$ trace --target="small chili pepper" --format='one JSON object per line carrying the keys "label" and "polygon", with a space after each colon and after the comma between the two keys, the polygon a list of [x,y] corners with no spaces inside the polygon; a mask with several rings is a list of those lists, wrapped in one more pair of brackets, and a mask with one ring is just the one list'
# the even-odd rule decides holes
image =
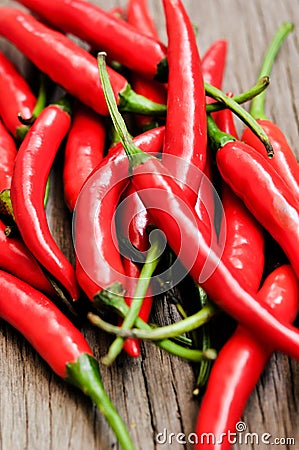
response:
{"label": "small chili pepper", "polygon": [[[238,135],[235,124],[234,119],[234,117],[231,110],[227,108],[215,113],[214,112],[213,118],[219,129],[223,132],[231,135],[237,139],[238,139]],[[231,98],[233,98],[233,93],[229,91],[226,95]]]}
{"label": "small chili pepper", "polygon": [[64,195],[68,208],[73,211],[81,188],[88,177],[93,170],[100,162],[103,157],[105,145],[106,131],[106,127],[102,117],[84,105],[79,103],[74,109],[72,120],[71,128],[67,138],[65,149],[63,174],[64,188]]}
{"label": "small chili pepper", "polygon": [[[299,167],[295,156],[288,142],[286,137],[280,128],[266,117],[264,110],[266,92],[265,91],[252,100],[250,112],[266,132],[274,148],[275,156],[271,162],[272,165],[289,186],[289,187],[298,197],[299,193]],[[286,36],[293,30],[294,26],[291,22],[286,22],[281,25],[273,39],[264,57],[260,71],[260,74],[270,76],[273,64],[279,50]],[[258,141],[248,128],[245,128],[241,139],[264,156],[264,154]]]}
{"label": "small chili pepper", "polygon": [[[27,13],[16,8],[2,7],[0,19],[0,34],[11,42],[44,73],[70,93],[102,115],[107,115],[108,112],[98,75],[96,59],[85,50],[77,45],[66,36],[46,26]],[[143,114],[162,115],[167,111],[165,105],[158,105],[134,93],[127,81],[123,76],[109,68],[109,73],[120,108],[124,111],[129,111]],[[109,18],[119,24],[119,20],[108,14]],[[63,12],[59,10],[58,16],[63,16]],[[85,1],[83,5],[91,5]]]}
{"label": "small chili pepper", "polygon": [[287,256],[296,274],[299,275],[299,261],[297,249],[299,244],[299,215],[298,200],[273,167],[270,160],[266,159],[252,148],[243,142],[235,140],[233,136],[221,132],[209,116],[208,121],[209,137],[213,147],[217,150],[216,157],[217,166],[223,179],[242,200],[251,213],[279,244]]}
{"label": "small chili pepper", "polygon": [[[186,193],[187,198],[195,205],[197,200],[197,194],[201,179],[198,173],[194,175],[194,166],[201,171],[205,168],[206,160],[206,146],[207,142],[206,125],[206,99],[200,58],[193,27],[181,0],[163,0],[168,38],[168,49],[167,54],[169,69],[168,94],[167,101],[167,113],[165,129],[165,140],[163,148],[162,161],[178,181],[180,186]],[[168,158],[168,155],[173,156],[177,158]]]}
{"label": "small chili pepper", "polygon": [[10,273],[26,282],[36,289],[43,292],[49,296],[53,296],[54,290],[38,264],[36,260],[21,240],[16,237],[6,236],[6,227],[0,220],[0,247],[1,259],[0,263],[1,269]]}
{"label": "small chili pepper", "polygon": [[1,119],[0,120],[0,192],[6,189],[10,188],[14,164],[17,153],[17,149],[14,140],[6,128]]}
{"label": "small chili pepper", "polygon": [[99,50],[104,50],[108,53],[110,57],[134,71],[142,74],[149,78],[158,78],[164,80],[167,78],[167,71],[166,50],[163,44],[152,39],[143,34],[137,32],[135,28],[123,21],[120,21],[107,12],[103,10],[93,3],[82,0],[55,0],[47,5],[41,0],[21,0],[20,2],[51,24],[65,32],[71,33],[79,37]]}
{"label": "small chili pepper", "polygon": [[188,203],[182,191],[171,175],[158,159],[142,152],[131,141],[126,129],[125,123],[117,108],[105,66],[105,58],[104,54],[98,54],[98,60],[101,79],[109,106],[110,113],[125,150],[130,160],[130,170],[132,182],[145,206],[149,209],[152,218],[156,226],[165,233],[168,243],[195,281],[199,283],[210,298],[222,309],[254,333],[258,334],[261,340],[274,348],[297,358],[299,357],[299,334],[296,328],[281,322],[272,315],[269,309],[259,304],[257,297],[246,289],[236,278],[225,261],[220,259],[216,249],[211,249],[209,242],[210,236],[209,229],[199,219],[194,210]]}
{"label": "small chili pepper", "polygon": [[[117,243],[114,215],[121,195],[130,180],[122,174],[127,174],[128,166],[126,155],[121,144],[116,144],[86,181],[79,195],[74,218],[74,241],[77,258],[76,271],[78,281],[82,289],[91,300],[98,291],[105,289],[109,290],[116,281],[124,283],[123,289],[126,289],[125,280],[125,275]],[[135,142],[148,152],[158,153],[162,146],[165,128],[161,127],[149,131],[135,138]],[[96,178],[92,175],[96,173]]]}
{"label": "small chili pepper", "polygon": [[[153,20],[150,14],[146,0],[131,0],[128,2],[127,13],[127,22],[136,28],[139,32],[148,36],[158,41],[159,37]],[[167,93],[164,85],[157,81],[148,79],[135,72],[131,73],[131,82],[135,92],[146,97],[155,102],[164,104],[166,101]],[[142,116],[138,115],[135,119],[139,129],[144,131],[158,125],[153,116]]]}
{"label": "small chili pepper", "polygon": [[[214,42],[208,49],[203,56],[201,62],[202,70],[204,81],[220,89],[221,89],[223,79],[224,75],[224,71],[226,63],[227,47],[227,40],[221,39]],[[214,100],[207,96],[207,103],[210,103]]]}
{"label": "small chili pepper", "polygon": [[28,84],[10,60],[0,51],[0,116],[8,129],[13,136],[17,138],[17,130],[21,124],[18,118],[19,113],[26,119],[31,118],[36,102],[36,97],[32,92]]}
{"label": "small chili pepper", "polygon": [[44,207],[45,188],[54,159],[61,143],[69,130],[71,121],[66,102],[59,104],[51,105],[43,110],[30,129],[20,147],[15,163],[11,187],[11,199],[14,212],[15,220],[25,244],[40,263],[69,293],[72,299],[78,299],[79,292],[74,269],[57,245],[50,232]]}
{"label": "small chili pepper", "polygon": [[[240,419],[249,397],[275,348],[260,342],[258,333],[253,334],[244,327],[239,325],[233,335],[226,343],[219,353],[211,372],[206,390],[201,404],[196,426],[197,442],[194,449],[201,450],[230,450],[233,441],[229,438],[229,432],[237,433],[236,424]],[[268,307],[274,316],[284,323],[292,323],[297,315],[298,309],[299,288],[297,278],[289,265],[283,265],[272,272],[266,279],[257,295],[260,302]],[[207,440],[207,436],[215,436],[209,442]]]}
{"label": "small chili pepper", "polygon": [[6,321],[20,332],[30,343],[56,374],[77,387],[93,400],[112,428],[123,449],[134,450],[133,444],[124,423],[113,405],[104,388],[98,363],[94,357],[92,351],[84,337],[81,333],[49,299],[26,283],[7,273],[0,271],[0,317]]}

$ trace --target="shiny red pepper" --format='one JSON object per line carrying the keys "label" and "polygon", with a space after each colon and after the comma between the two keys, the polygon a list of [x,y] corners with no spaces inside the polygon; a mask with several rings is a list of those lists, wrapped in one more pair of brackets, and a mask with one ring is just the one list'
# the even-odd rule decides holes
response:
{"label": "shiny red pepper", "polygon": [[[91,300],[97,292],[103,289],[108,289],[116,282],[121,282],[126,290],[126,278],[117,243],[115,223],[115,212],[121,195],[129,182],[127,175],[128,167],[127,157],[120,143],[110,150],[108,154],[90,176],[84,185],[79,196],[74,217],[74,234],[76,255],[78,260],[76,266],[77,279],[82,289]],[[156,153],[161,150],[164,134],[164,127],[148,131],[133,140],[146,151]]]}
{"label": "shiny red pepper", "polygon": [[[214,42],[207,50],[202,58],[202,70],[204,81],[220,89],[221,88],[224,75],[224,71],[226,63],[227,49],[227,41],[223,39]],[[210,103],[214,100],[207,96],[207,103]]]}
{"label": "shiny red pepper", "polygon": [[19,113],[26,119],[30,119],[32,115],[36,102],[36,98],[25,80],[13,64],[4,54],[0,52],[0,116],[8,129],[13,136],[17,137],[17,129],[21,124],[18,118]]}
{"label": "shiny red pepper", "polygon": [[[240,419],[250,395],[258,381],[263,370],[275,348],[260,341],[258,333],[251,333],[243,326],[239,325],[234,333],[221,350],[218,355],[211,372],[206,390],[201,404],[196,426],[196,441],[195,450],[228,450],[232,447],[233,437],[237,434],[236,424]],[[266,279],[257,295],[258,300],[269,308],[273,315],[284,323],[292,323],[297,315],[298,309],[299,288],[297,278],[289,265],[283,265],[272,272]],[[207,441],[208,434],[211,438]]]}
{"label": "shiny red pepper", "polygon": [[136,29],[125,22],[121,22],[106,11],[103,10],[93,3],[82,0],[55,0],[46,3],[41,0],[21,0],[21,3],[36,13],[48,22],[62,30],[73,34],[79,37],[101,51],[106,51],[110,57],[136,72],[140,73],[150,78],[164,76],[165,67],[166,49],[162,44],[136,31]]}
{"label": "shiny red pepper", "polygon": [[61,143],[69,130],[71,122],[70,115],[60,105],[51,105],[43,110],[30,129],[21,145],[16,159],[11,188],[11,199],[17,226],[26,245],[39,262],[69,293],[72,299],[78,299],[79,291],[74,269],[57,245],[49,230],[44,205],[45,188],[54,159]]}
{"label": "shiny red pepper", "polygon": [[43,292],[49,296],[53,296],[54,292],[53,288],[41,269],[36,260],[21,240],[12,236],[7,237],[5,232],[7,227],[0,221],[0,252],[1,256],[0,267],[1,269],[10,273],[26,282],[36,289]]}
{"label": "shiny red pepper", "polygon": [[[165,131],[165,139],[162,158],[165,164],[173,174],[193,205],[195,205],[201,178],[199,171],[203,171],[206,163],[206,147],[207,143],[206,124],[206,99],[200,58],[193,27],[181,0],[163,0],[168,38],[168,49],[167,53],[169,69],[167,112]],[[197,175],[194,174],[194,167],[198,169]],[[168,155],[173,156],[177,158],[169,158]]]}
{"label": "shiny red pepper", "polygon": [[6,321],[20,332],[30,343],[56,374],[77,387],[93,400],[110,425],[124,450],[135,450],[127,430],[123,422],[105,391],[102,381],[98,363],[94,356],[90,347],[82,334],[47,297],[26,283],[7,273],[0,271],[0,317]]}
{"label": "shiny red pepper", "polygon": [[[0,18],[0,34],[10,41],[44,73],[70,93],[102,115],[107,115],[108,111],[99,79],[96,59],[84,49],[76,44],[66,36],[46,26],[27,13],[16,8],[2,7]],[[112,69],[108,69],[109,74],[118,103],[122,104],[124,109],[128,104],[132,105],[132,94],[134,94],[127,81],[124,77]],[[157,114],[162,114],[165,109],[164,105],[159,105]],[[109,18],[119,24],[119,20],[108,14]],[[148,110],[153,113],[152,106],[156,105],[151,102]],[[137,110],[132,112],[140,112],[138,103]],[[62,17],[62,10],[57,14]]]}
{"label": "shiny red pepper", "polygon": [[17,150],[16,145],[13,138],[9,133],[2,121],[0,119],[0,192],[6,189],[10,189],[13,170],[15,159],[17,154]]}
{"label": "shiny red pepper", "polygon": [[84,183],[90,174],[99,163],[103,157],[105,147],[106,127],[102,118],[86,106],[79,103],[77,104],[73,113],[71,128],[67,138],[65,149],[63,174],[64,190],[64,195],[68,208],[73,211],[81,188]]}

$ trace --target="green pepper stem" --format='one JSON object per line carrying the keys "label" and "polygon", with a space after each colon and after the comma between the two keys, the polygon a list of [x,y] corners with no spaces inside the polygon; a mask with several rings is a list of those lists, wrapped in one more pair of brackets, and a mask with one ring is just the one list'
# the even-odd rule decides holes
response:
{"label": "green pepper stem", "polygon": [[[260,70],[259,77],[266,76],[270,77],[270,76],[274,62],[278,54],[280,48],[285,39],[288,35],[294,28],[294,24],[290,22],[284,22],[278,29],[267,50],[264,56]],[[253,99],[251,105],[250,112],[252,116],[256,119],[267,119],[264,111],[265,105],[266,91],[265,91]]]}
{"label": "green pepper stem", "polygon": [[207,128],[209,140],[212,148],[215,151],[222,147],[229,142],[237,141],[235,140],[237,139],[233,136],[221,131],[218,127],[215,122],[209,114],[207,116]]}
{"label": "green pepper stem", "polygon": [[[151,245],[147,253],[145,262],[141,270],[139,279],[138,279],[135,292],[128,313],[124,319],[121,329],[126,330],[132,328],[137,318],[151,280],[151,278],[160,260],[161,248],[161,237],[160,233],[157,229],[152,238]],[[124,341],[123,337],[117,337],[111,345],[107,354],[101,361],[106,365],[110,365],[116,358],[122,350]]]}
{"label": "green pepper stem", "polygon": [[[99,316],[89,314],[89,318],[93,324],[101,328],[105,331],[115,334],[122,338],[128,338],[128,337],[147,340],[157,340],[173,338],[180,335],[191,331],[198,328],[209,321],[215,315],[218,310],[213,304],[208,304],[195,314],[192,315],[175,323],[161,327],[148,330],[141,330],[115,326],[102,320]],[[134,325],[136,317],[132,325]]]}
{"label": "green pepper stem", "polygon": [[206,85],[206,91],[208,95],[218,101],[222,102],[240,118],[253,132],[261,141],[264,145],[267,151],[269,157],[273,156],[273,148],[271,143],[267,135],[263,129],[249,113],[231,98],[227,96],[220,90],[210,85]]}
{"label": "green pepper stem", "polygon": [[65,380],[79,388],[86,395],[91,398],[91,399],[106,419],[116,436],[120,445],[123,450],[134,450],[135,448],[128,431],[124,423],[108,395],[107,394],[103,385],[100,370],[98,363],[94,357],[86,353],[84,353],[74,362],[67,364],[67,376]]}
{"label": "green pepper stem", "polygon": [[[270,82],[270,78],[267,76],[263,76],[258,80],[256,84],[246,91],[231,98],[237,103],[241,104],[246,102],[261,94],[269,86]],[[206,105],[206,109],[207,113],[211,113],[217,111],[225,109],[227,107],[221,102],[215,102]],[[205,84],[208,90],[210,85],[206,82]]]}
{"label": "green pepper stem", "polygon": [[167,106],[165,104],[161,104],[154,102],[143,96],[136,93],[128,83],[125,89],[119,93],[119,107],[120,111],[144,115],[157,116],[165,116],[167,110]]}

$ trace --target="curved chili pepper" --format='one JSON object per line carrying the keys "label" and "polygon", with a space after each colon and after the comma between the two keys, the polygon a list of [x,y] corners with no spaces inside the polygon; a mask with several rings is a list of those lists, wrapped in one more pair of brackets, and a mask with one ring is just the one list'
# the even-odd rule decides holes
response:
{"label": "curved chili pepper", "polygon": [[71,128],[67,138],[65,149],[63,173],[64,189],[64,195],[68,208],[73,211],[81,188],[90,174],[100,162],[103,156],[105,146],[106,130],[105,124],[101,116],[97,115],[94,111],[82,104],[77,104],[73,114]]}
{"label": "curved chili pepper", "polygon": [[36,102],[36,98],[25,80],[9,59],[0,51],[0,116],[8,129],[13,136],[17,137],[17,130],[21,124],[18,118],[19,112],[23,118],[27,119],[31,118]]}
{"label": "curved chili pepper", "polygon": [[[79,196],[74,217],[74,241],[77,258],[76,271],[78,281],[82,289],[91,300],[98,291],[105,289],[109,290],[116,281],[124,284],[126,290],[125,275],[117,243],[114,215],[121,195],[129,181],[128,177],[121,174],[127,174],[128,166],[127,159],[122,145],[118,144],[110,150],[108,154],[90,176],[84,185]],[[147,152],[159,152],[162,146],[164,134],[164,126],[149,131],[135,138],[134,142],[142,147]],[[93,177],[93,173],[102,175]],[[93,192],[97,193],[96,197]]]}
{"label": "curved chili pepper", "polygon": [[149,209],[153,221],[157,227],[164,232],[170,246],[195,281],[200,284],[208,296],[222,309],[254,333],[258,334],[261,340],[269,344],[274,348],[297,358],[299,357],[299,332],[295,327],[282,323],[272,315],[269,309],[260,305],[256,296],[237,280],[227,263],[220,258],[216,249],[211,248],[209,244],[210,234],[208,227],[200,221],[192,206],[188,203],[183,192],[173,178],[172,174],[167,171],[161,161],[154,157],[144,153],[131,142],[124,122],[117,108],[106,71],[104,55],[98,54],[98,60],[101,79],[108,102],[110,113],[125,150],[130,160],[130,171],[132,182],[145,206]]}
{"label": "curved chili pepper", "polygon": [[136,31],[136,29],[125,22],[120,21],[107,12],[103,10],[93,3],[82,0],[55,0],[46,4],[41,0],[21,0],[21,3],[36,13],[48,22],[66,32],[71,33],[90,43],[93,47],[107,52],[111,58],[134,71],[142,74],[149,78],[165,78],[167,70],[166,55],[166,50],[164,45]]}
{"label": "curved chili pepper", "polygon": [[74,300],[80,296],[74,269],[57,245],[50,232],[44,207],[45,188],[52,165],[60,144],[69,130],[71,121],[69,113],[57,104],[49,106],[43,110],[30,129],[21,145],[16,159],[11,188],[11,199],[14,212],[15,220],[25,244],[40,263],[69,293]]}
{"label": "curved chili pepper", "polygon": [[30,343],[56,374],[77,387],[93,400],[110,425],[118,439],[123,449],[135,450],[127,430],[105,390],[102,381],[98,363],[94,357],[91,349],[84,337],[81,333],[48,298],[24,282],[13,276],[0,270],[0,317],[6,321],[20,332]]}
{"label": "curved chili pepper", "polygon": [[7,237],[5,232],[7,227],[0,221],[0,252],[1,256],[0,265],[1,269],[10,273],[26,282],[36,289],[43,292],[49,296],[53,296],[54,290],[41,269],[36,260],[21,240],[11,236]]}
{"label": "curved chili pepper", "polygon": [[[296,157],[289,144],[286,137],[280,128],[266,117],[264,110],[266,92],[264,92],[252,100],[250,111],[253,117],[255,117],[267,134],[273,146],[275,156],[271,162],[272,165],[278,173],[285,181],[293,192],[298,198],[299,192],[299,166]],[[270,76],[273,64],[282,43],[294,26],[291,22],[285,22],[278,30],[265,54],[260,72],[263,77],[265,75]],[[265,156],[257,140],[250,130],[246,127],[242,135],[241,140],[245,142],[259,152],[263,156]]]}
{"label": "curved chili pepper", "polygon": [[10,188],[14,164],[17,153],[16,145],[13,139],[4,125],[0,119],[0,192],[6,189]]}
{"label": "curved chili pepper", "polygon": [[[219,89],[221,88],[224,75],[224,71],[226,63],[227,49],[227,40],[221,39],[214,42],[208,49],[203,56],[201,62],[202,70],[204,81],[215,87]],[[214,100],[210,97],[206,98],[207,103],[210,103]]]}
{"label": "curved chili pepper", "polygon": [[[250,332],[243,326],[239,325],[234,333],[221,350],[218,355],[210,375],[206,391],[202,401],[196,427],[197,444],[194,449],[207,450],[229,450],[232,445],[232,438],[237,431],[235,426],[241,417],[249,397],[257,382],[274,349],[271,345],[266,345],[260,342],[258,335]],[[298,309],[299,288],[297,278],[289,265],[283,265],[272,272],[266,279],[257,295],[260,302],[268,307],[274,316],[285,323],[292,323],[297,315]],[[215,436],[207,443],[206,435]]]}
{"label": "curved chili pepper", "polygon": [[251,147],[240,141],[234,141],[233,137],[220,131],[210,117],[208,118],[209,136],[217,150],[216,157],[217,165],[223,179],[242,200],[252,214],[279,244],[287,256],[296,274],[299,275],[299,258],[297,250],[299,243],[299,216],[298,199],[290,190],[284,181],[272,166],[270,161],[264,158]]}
{"label": "curved chili pepper", "polygon": [[[96,59],[85,50],[77,45],[63,34],[49,28],[25,12],[14,8],[2,7],[0,18],[0,34],[11,42],[43,72],[73,95],[102,115],[107,115],[108,111],[99,79]],[[155,105],[157,115],[165,114],[166,109],[165,105],[157,105],[134,93],[124,77],[110,68],[109,73],[115,94],[121,109],[134,112],[148,114],[155,114]],[[119,25],[119,21],[108,14],[108,17]],[[57,15],[62,16],[62,10]]]}
{"label": "curved chili pepper", "polygon": [[[139,32],[148,36],[156,40],[160,40],[153,20],[149,12],[146,0],[131,0],[128,2],[127,13],[127,22],[136,28]],[[135,92],[157,103],[166,103],[167,92],[164,85],[157,81],[148,79],[134,72],[131,75],[131,82]],[[152,128],[157,124],[152,116],[142,116],[138,115],[135,119],[140,130],[144,130]]]}
{"label": "curved chili pepper", "polygon": [[164,155],[172,155],[181,159],[164,157],[164,163],[177,179],[180,185],[192,203],[196,204],[198,190],[201,177],[194,175],[194,166],[202,171],[206,163],[206,147],[207,141],[206,126],[205,91],[200,59],[193,27],[183,5],[180,0],[163,0],[168,38],[168,50],[167,54],[169,67],[169,74],[166,124],[165,129],[165,139],[162,160]]}

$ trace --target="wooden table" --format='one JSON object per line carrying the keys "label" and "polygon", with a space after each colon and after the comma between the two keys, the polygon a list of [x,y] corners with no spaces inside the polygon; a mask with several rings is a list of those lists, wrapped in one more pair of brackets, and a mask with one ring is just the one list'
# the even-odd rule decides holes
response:
{"label": "wooden table", "polygon": [[[0,334],[1,365],[0,372],[0,443],[2,450],[75,450],[118,449],[114,436],[103,419],[85,396],[55,376],[37,354],[13,328],[1,321]],[[285,20],[292,20],[297,27],[284,44],[275,66],[268,93],[266,108],[267,114],[283,128],[298,156],[299,72],[299,6],[297,0],[211,0],[201,1],[184,0],[185,4],[194,24],[198,25],[198,45],[202,55],[214,40],[225,37],[229,43],[228,61],[223,90],[238,93],[245,90],[255,82],[262,56],[277,27]],[[174,440],[171,445],[156,442],[157,433],[183,433],[187,436],[193,431],[200,400],[192,398],[192,390],[195,382],[194,369],[190,364],[164,353],[153,345],[147,343],[142,346],[142,356],[134,361],[123,354],[111,368],[102,368],[103,379],[108,392],[128,426],[137,449],[142,450],[191,448],[190,444],[183,445]],[[299,393],[299,364],[281,354],[275,354],[266,368],[256,389],[250,399],[242,419],[247,427],[247,431],[258,434],[271,433],[271,442],[276,438],[294,438],[296,444],[272,445],[273,448],[299,449],[298,405]],[[61,199],[61,159],[57,159],[47,211],[52,231],[67,256],[72,257],[71,242],[71,219]],[[87,326],[84,332],[97,356],[104,355],[112,338]],[[163,12],[160,0],[148,0],[163,42],[167,42]],[[153,318],[160,323],[166,323],[173,319],[173,307],[164,303],[155,305]],[[19,53],[2,39],[0,45],[18,64],[27,75],[26,68]],[[106,9],[118,5],[125,6],[126,1],[100,0],[98,4]],[[235,450],[264,449],[267,445],[235,445]],[[0,0],[1,7],[12,2]]]}

